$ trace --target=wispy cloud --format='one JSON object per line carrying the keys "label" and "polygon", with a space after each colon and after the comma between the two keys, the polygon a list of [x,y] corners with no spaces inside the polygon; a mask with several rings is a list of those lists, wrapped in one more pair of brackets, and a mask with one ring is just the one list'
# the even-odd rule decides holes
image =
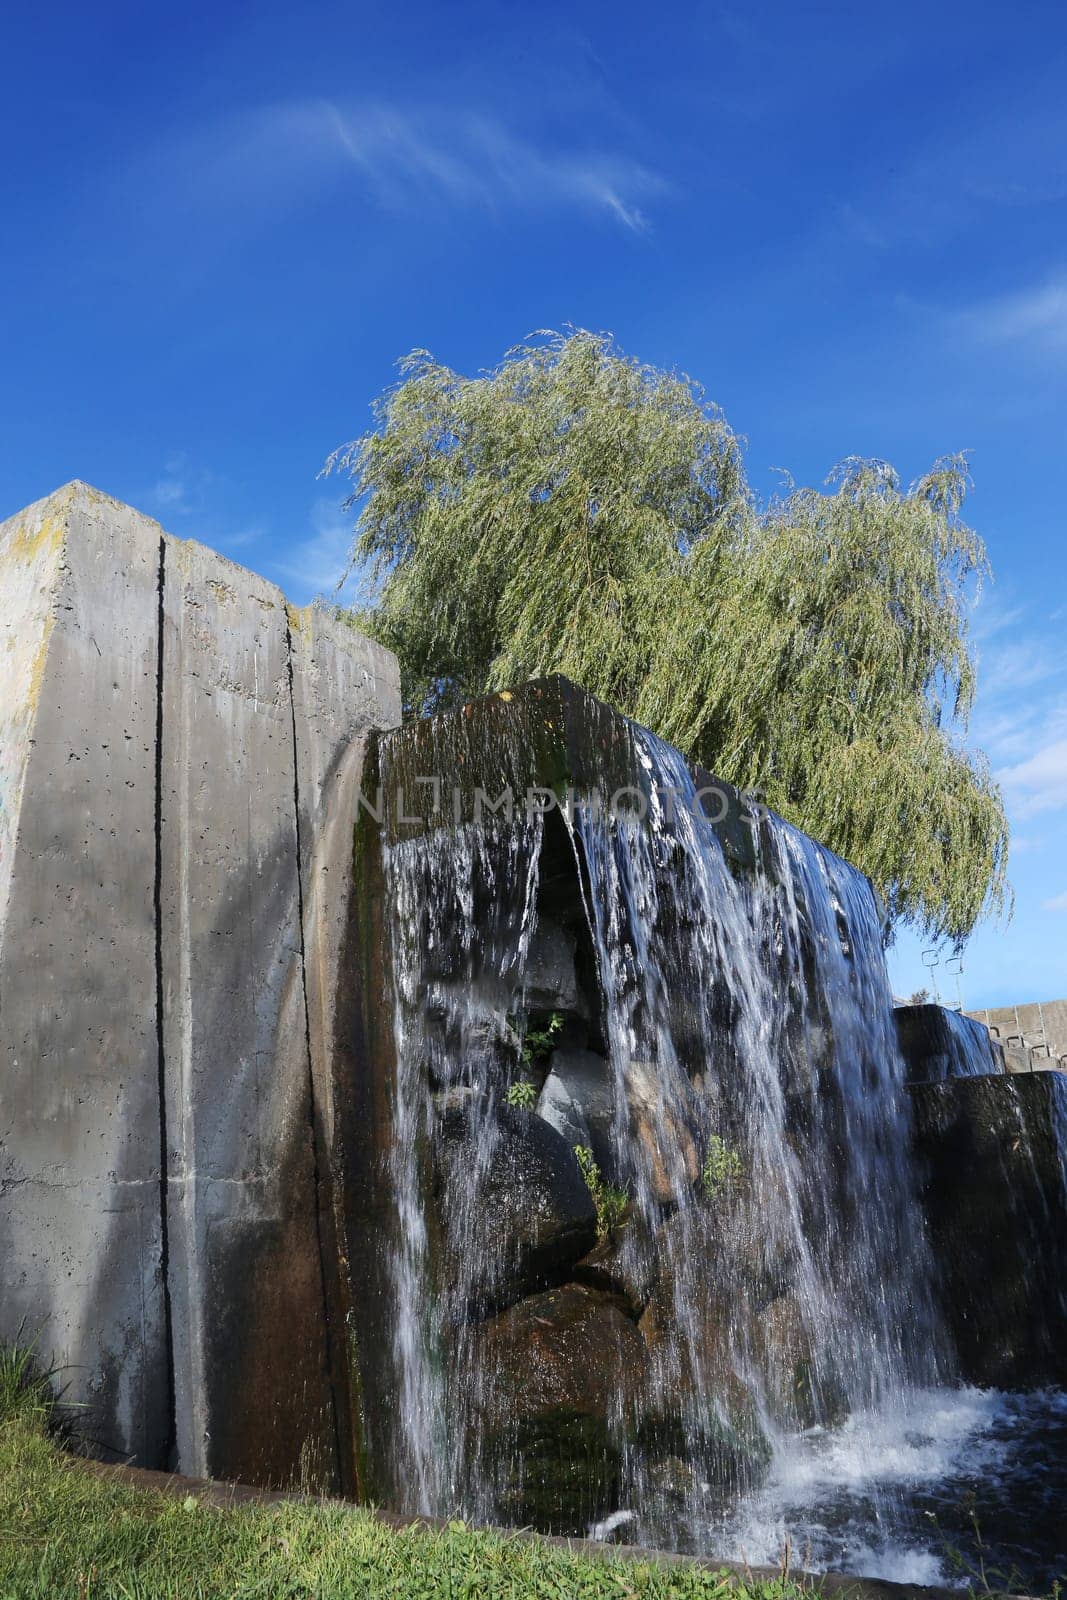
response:
{"label": "wispy cloud", "polygon": [[318,99],[278,103],[236,115],[222,124],[205,129],[146,159],[164,179],[164,189],[179,193],[178,208],[223,209],[237,205],[273,215],[283,206],[303,202],[315,194],[353,186],[365,202],[385,211],[420,212],[432,203],[465,210],[542,212],[570,210],[602,217],[635,234],[648,228],[647,206],[669,191],[665,180],[637,159],[590,144],[586,140],[534,139],[495,115],[428,107],[416,109],[383,102],[350,104]]}
{"label": "wispy cloud", "polygon": [[151,498],[155,507],[166,509],[180,507],[185,501],[187,494],[187,486],[181,478],[172,475],[160,479],[154,486],[151,492]]}
{"label": "wispy cloud", "polygon": [[1017,814],[1026,817],[1045,811],[1067,807],[1067,739],[1059,739],[1038,750],[1025,760],[1002,770],[999,776],[1006,790],[1014,798]]}
{"label": "wispy cloud", "polygon": [[1025,607],[1020,604],[1004,604],[1000,596],[992,595],[989,589],[985,589],[972,617],[971,636],[980,645],[1009,629],[1014,629],[1025,616]]}
{"label": "wispy cloud", "polygon": [[287,547],[283,554],[271,563],[271,572],[294,602],[303,603],[318,596],[335,599],[347,573],[353,534],[351,523],[341,513],[335,500],[320,498],[312,506],[309,518],[311,533]]}
{"label": "wispy cloud", "polygon": [[1024,772],[1020,779],[1013,778],[1040,752],[1067,738],[1067,645],[1061,641],[1062,629],[1057,626],[1054,613],[1010,593],[984,589],[972,620],[972,636],[978,648],[979,691],[971,727],[972,738],[990,755],[1017,818],[1030,799]]}
{"label": "wispy cloud", "polygon": [[[1007,594],[993,598],[986,592],[974,616],[973,634],[980,646],[979,690],[970,734],[991,757],[1014,827],[1040,814],[1067,808],[1067,647],[1050,611]],[[1032,837],[1012,840],[1013,854],[1040,853],[1048,842]]]}
{"label": "wispy cloud", "polygon": [[162,471],[154,483],[144,492],[144,504],[163,518],[182,519],[202,515],[211,498],[210,492],[217,487],[217,479],[214,473],[191,462],[185,451],[174,451],[166,459]]}
{"label": "wispy cloud", "polygon": [[989,343],[1037,346],[1046,351],[1067,352],[1067,271],[1038,283],[975,303],[957,315],[957,323],[962,330],[977,340]]}
{"label": "wispy cloud", "polygon": [[1067,912],[1067,890],[1064,893],[1047,900],[1042,903],[1042,909],[1048,911]]}
{"label": "wispy cloud", "polygon": [[1037,685],[1063,678],[1067,666],[1054,648],[1050,647],[1047,638],[1029,638],[1025,637],[982,649],[980,662],[983,681],[989,694],[1014,695],[1023,690],[1031,690]]}

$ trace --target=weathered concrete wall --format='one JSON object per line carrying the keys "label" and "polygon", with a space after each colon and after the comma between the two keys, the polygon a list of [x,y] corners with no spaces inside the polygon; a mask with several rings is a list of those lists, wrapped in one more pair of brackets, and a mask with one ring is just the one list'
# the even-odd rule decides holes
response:
{"label": "weathered concrete wall", "polygon": [[1022,1052],[1035,1066],[1050,1065],[1067,1066],[1067,999],[974,1011],[970,1015],[985,1025],[1006,1051]]}
{"label": "weathered concrete wall", "polygon": [[0,528],[0,688],[1,871],[11,881],[0,922],[0,1340],[40,1326],[42,1348],[67,1368],[73,1398],[88,1400],[98,1447],[195,1472],[281,1482],[299,1472],[333,1486],[351,1479],[328,1161],[333,1048],[331,998],[347,904],[355,798],[366,731],[400,720],[396,660],[341,624],[287,607],[280,590],[200,546],[169,538],[155,523],[81,485],[72,485]]}
{"label": "weathered concrete wall", "polygon": [[[20,671],[25,690],[5,733],[2,767],[9,774],[4,847],[9,890],[0,928],[0,1338],[12,1338],[23,1325],[62,1366],[72,1396],[88,1406],[87,1429],[102,1448],[158,1460],[169,1426],[161,1273],[159,1063],[157,1046],[154,884],[159,534],[133,512],[73,485],[0,527],[0,660]],[[11,612],[7,596],[32,594]]]}

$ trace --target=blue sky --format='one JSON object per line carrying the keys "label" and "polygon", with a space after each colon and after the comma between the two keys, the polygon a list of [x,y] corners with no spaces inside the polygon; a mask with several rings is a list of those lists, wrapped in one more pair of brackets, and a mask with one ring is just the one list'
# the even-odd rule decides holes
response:
{"label": "blue sky", "polygon": [[[104,4],[8,8],[3,22],[0,193],[0,515],[80,476],[277,579],[299,601],[332,583],[347,543],[339,483],[316,478],[326,453],[361,430],[397,356],[417,345],[470,372],[534,329],[571,323],[613,331],[629,352],[694,374],[749,441],[749,475],[766,492],[778,466],[814,483],[844,454],[880,454],[911,478],[942,451],[970,448],[976,487],[969,514],[986,540],[997,578],[976,613],[982,689],[972,731],[1003,775],[1014,824],[1015,921],[974,936],[962,982],[969,1006],[1067,995],[1067,561],[1062,500],[1067,353],[1067,13],[1060,5],[829,5],[433,4]],[[905,936],[893,957],[895,983],[905,993],[924,981],[918,944]]]}

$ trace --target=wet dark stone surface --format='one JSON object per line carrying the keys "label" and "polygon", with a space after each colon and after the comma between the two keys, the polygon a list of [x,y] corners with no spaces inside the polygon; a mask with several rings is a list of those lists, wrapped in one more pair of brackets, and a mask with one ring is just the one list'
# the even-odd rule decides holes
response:
{"label": "wet dark stone surface", "polygon": [[[498,1104],[489,1111],[477,1095],[465,1099],[452,1095],[445,1101],[434,1154],[438,1191],[442,1204],[446,1281],[471,1283],[470,1310],[483,1311],[504,1306],[536,1289],[564,1281],[574,1263],[589,1251],[596,1239],[596,1209],[572,1149],[559,1133],[531,1111]],[[450,1196],[463,1194],[462,1215],[473,1219],[473,1230],[466,1238],[457,1233],[455,1208],[450,1208]],[[486,1115],[492,1118],[491,1130],[481,1127]],[[479,1144],[490,1153],[479,1161]],[[477,1190],[471,1204],[471,1185]]]}
{"label": "wet dark stone surface", "polygon": [[561,1532],[582,1532],[591,1520],[617,1503],[622,1465],[621,1442],[635,1392],[640,1388],[648,1362],[645,1346],[625,1302],[620,1297],[582,1285],[568,1284],[524,1300],[485,1324],[481,1332],[483,1369],[488,1380],[487,1433],[502,1517]]}
{"label": "wet dark stone surface", "polygon": [[978,1385],[1012,1389],[1067,1383],[1067,1198],[1055,1120],[1058,1109],[1067,1132],[1067,1076],[1051,1071],[1024,1075],[975,1077],[913,1087],[917,1151],[924,1175],[924,1202],[941,1278],[943,1308],[957,1347],[964,1378]]}
{"label": "wet dark stone surface", "polygon": [[555,1051],[550,1059],[548,1072],[537,1106],[538,1114],[553,1126],[570,1146],[583,1145],[591,1149],[602,1174],[607,1181],[615,1181],[617,1164],[614,1155],[614,1090],[611,1066],[605,1057],[585,1049],[566,1048]]}
{"label": "wet dark stone surface", "polygon": [[998,1073],[1004,1070],[1002,1049],[982,1023],[962,1013],[934,1004],[896,1006],[893,1015],[901,1052],[904,1058],[909,1083],[923,1083],[976,1074]]}

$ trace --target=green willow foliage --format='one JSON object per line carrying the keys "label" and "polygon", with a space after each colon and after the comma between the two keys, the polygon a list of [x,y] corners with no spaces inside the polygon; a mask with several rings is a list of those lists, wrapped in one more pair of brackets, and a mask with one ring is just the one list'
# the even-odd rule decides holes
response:
{"label": "green willow foliage", "polygon": [[881,890],[893,919],[909,920],[930,937],[963,941],[983,912],[1002,909],[1006,899],[1007,828],[1002,801],[985,759],[961,743],[976,683],[966,627],[967,592],[988,568],[982,543],[959,517],[969,480],[962,457],[946,457],[906,490],[885,463],[849,458],[828,479],[827,493],[797,488],[768,505],[757,504],[745,481],[741,442],[693,382],[621,356],[608,336],[540,334],[482,377],[466,379],[417,350],[400,363],[401,380],[376,403],[374,430],[332,456],[326,467],[350,475],[358,521],[354,557],[368,585],[366,604],[351,619],[399,654],[408,714],[421,714],[530,677],[559,671],[671,741],[719,776],[762,795],[771,806],[860,866]]}

